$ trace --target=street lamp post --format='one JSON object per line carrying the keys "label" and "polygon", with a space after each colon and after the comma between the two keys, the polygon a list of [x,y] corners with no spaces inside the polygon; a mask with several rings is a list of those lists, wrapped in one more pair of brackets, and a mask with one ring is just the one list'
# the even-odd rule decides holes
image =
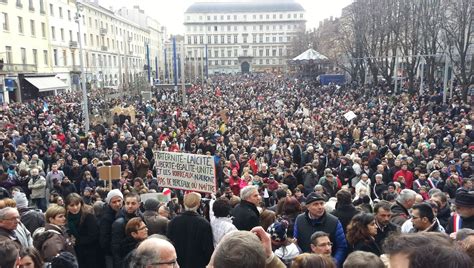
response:
{"label": "street lamp post", "polygon": [[82,4],[77,1],[76,2],[76,6],[77,10],[75,18],[76,23],[78,24],[78,29],[79,37],[78,35],[79,49],[79,53],[81,73],[81,77],[82,99],[83,104],[82,102],[83,113],[82,113],[85,132],[86,136],[89,131],[89,119],[88,102],[85,73],[83,58],[83,50],[82,41],[81,24],[80,20],[81,16],[80,11],[82,11]]}

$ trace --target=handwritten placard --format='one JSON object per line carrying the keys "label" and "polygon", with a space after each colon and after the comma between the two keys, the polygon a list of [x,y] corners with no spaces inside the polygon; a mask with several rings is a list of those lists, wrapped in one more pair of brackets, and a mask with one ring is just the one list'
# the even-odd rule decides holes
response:
{"label": "handwritten placard", "polygon": [[163,187],[209,193],[215,193],[216,189],[215,168],[213,156],[169,152],[159,151],[155,153],[155,167],[157,175],[158,185]]}

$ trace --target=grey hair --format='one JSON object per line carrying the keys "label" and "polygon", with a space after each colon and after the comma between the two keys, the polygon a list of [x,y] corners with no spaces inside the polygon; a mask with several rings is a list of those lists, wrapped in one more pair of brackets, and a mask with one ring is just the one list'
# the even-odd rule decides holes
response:
{"label": "grey hair", "polygon": [[258,237],[254,234],[248,231],[233,231],[235,232],[228,233],[221,241],[218,245],[214,253],[213,264],[213,268],[224,268],[229,267],[236,268],[259,267],[265,267],[266,255]]}
{"label": "grey hair", "polygon": [[408,201],[416,198],[417,193],[414,191],[410,189],[403,189],[398,196],[396,200],[397,201],[402,204],[404,204]]}
{"label": "grey hair", "polygon": [[376,173],[375,178],[380,177],[378,178],[383,178],[383,175],[381,174],[377,174]]}
{"label": "grey hair", "polygon": [[246,186],[241,190],[240,194],[240,197],[242,200],[246,200],[250,197],[253,192],[254,191],[258,191],[258,187],[253,185],[248,185],[250,186]]}
{"label": "grey hair", "polygon": [[154,263],[156,263],[160,261],[160,257],[156,250],[157,249],[147,248],[139,251],[135,250],[132,254],[131,258],[130,265],[129,267],[138,268],[144,268],[148,267]]}
{"label": "grey hair", "polygon": [[17,211],[17,209],[15,208],[10,207],[6,207],[1,209],[0,210],[0,221],[4,220],[6,219],[8,214],[11,212]]}

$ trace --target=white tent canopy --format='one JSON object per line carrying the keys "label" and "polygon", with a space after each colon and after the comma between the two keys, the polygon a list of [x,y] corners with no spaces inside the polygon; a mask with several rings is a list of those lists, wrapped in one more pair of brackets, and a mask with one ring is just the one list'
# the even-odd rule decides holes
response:
{"label": "white tent canopy", "polygon": [[309,49],[292,59],[292,61],[309,61],[314,60],[312,61],[321,60],[328,60],[328,58],[311,48],[309,48]]}

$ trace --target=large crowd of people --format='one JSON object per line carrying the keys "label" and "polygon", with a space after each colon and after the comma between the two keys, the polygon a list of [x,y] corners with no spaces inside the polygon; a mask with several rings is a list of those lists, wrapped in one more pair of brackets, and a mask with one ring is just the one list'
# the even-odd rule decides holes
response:
{"label": "large crowd of people", "polygon": [[[91,131],[85,132],[81,110],[81,96],[73,92],[21,103],[11,103],[0,108],[0,267],[184,267],[396,267],[473,267],[474,253],[474,133],[472,129],[474,114],[470,103],[463,102],[457,92],[444,105],[440,91],[425,90],[425,95],[391,94],[388,85],[360,86],[356,84],[321,86],[315,81],[268,74],[214,75],[203,86],[195,85],[188,89],[185,106],[178,91],[157,87],[150,101],[131,95],[106,100],[101,92],[90,92]],[[158,151],[211,155],[215,161],[216,193],[164,189],[157,179],[154,154]],[[121,178],[110,182],[99,179],[98,167],[121,165]],[[167,203],[151,198],[141,203],[141,194],[165,191],[171,196]],[[133,109],[133,116],[116,112],[121,109]]]}

